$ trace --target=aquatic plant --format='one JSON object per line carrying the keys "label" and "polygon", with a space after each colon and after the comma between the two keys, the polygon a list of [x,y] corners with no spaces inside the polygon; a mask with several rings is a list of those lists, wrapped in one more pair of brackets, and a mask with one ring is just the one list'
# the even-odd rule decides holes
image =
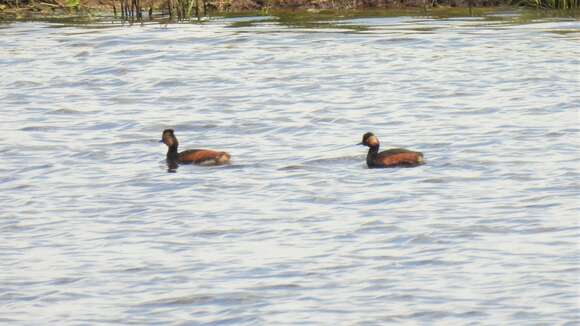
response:
{"label": "aquatic plant", "polygon": [[[123,19],[142,19],[142,11],[141,0],[119,0],[121,17]],[[112,5],[115,17],[118,13],[116,4],[116,0],[112,0]]]}
{"label": "aquatic plant", "polygon": [[167,0],[166,5],[168,11],[171,18],[175,18],[179,20],[186,20],[195,17],[199,20],[202,16],[202,9],[203,11],[203,16],[207,15],[208,9],[208,0]]}
{"label": "aquatic plant", "polygon": [[561,9],[565,10],[572,9],[580,9],[580,0],[522,0],[516,2],[517,4],[527,6],[539,8],[544,9]]}
{"label": "aquatic plant", "polygon": [[[161,1],[149,0],[147,4],[144,4],[148,7],[147,11],[149,18],[152,18],[154,9],[162,11],[162,14],[167,15],[173,20],[183,21],[195,17],[200,20],[203,15],[207,15],[208,11],[208,0],[165,0]],[[112,0],[112,6],[115,17],[119,16],[124,20],[142,20],[144,9],[141,0]]]}

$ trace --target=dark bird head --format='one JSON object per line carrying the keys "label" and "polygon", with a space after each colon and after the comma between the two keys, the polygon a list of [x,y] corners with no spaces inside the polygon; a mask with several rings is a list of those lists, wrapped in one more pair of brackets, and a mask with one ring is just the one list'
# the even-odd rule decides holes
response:
{"label": "dark bird head", "polygon": [[173,147],[178,145],[178,143],[177,139],[174,134],[174,130],[172,129],[165,129],[162,134],[162,139],[159,141],[164,143],[169,147]]}
{"label": "dark bird head", "polygon": [[362,142],[357,145],[362,145],[370,147],[378,146],[379,145],[379,141],[377,137],[371,132],[368,132],[363,135]]}

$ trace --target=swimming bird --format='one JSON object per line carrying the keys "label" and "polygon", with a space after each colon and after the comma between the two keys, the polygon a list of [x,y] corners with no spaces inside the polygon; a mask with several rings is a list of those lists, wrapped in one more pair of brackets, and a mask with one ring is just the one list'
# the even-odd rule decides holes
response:
{"label": "swimming bird", "polygon": [[167,162],[172,165],[179,164],[215,165],[229,164],[231,156],[227,152],[204,149],[195,149],[178,152],[178,141],[173,129],[167,129],[163,131],[161,142],[165,143],[168,147],[167,158]]}
{"label": "swimming bird", "polygon": [[358,145],[364,145],[369,147],[369,149],[366,160],[367,166],[370,168],[403,167],[411,167],[420,165],[425,163],[423,155],[421,152],[416,152],[401,148],[390,149],[382,152],[379,152],[380,141],[372,132],[368,132],[363,135],[362,142]]}

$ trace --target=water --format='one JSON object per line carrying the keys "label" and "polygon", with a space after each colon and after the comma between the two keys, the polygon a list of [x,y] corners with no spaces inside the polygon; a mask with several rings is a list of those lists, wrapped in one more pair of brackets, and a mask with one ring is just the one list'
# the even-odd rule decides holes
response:
{"label": "water", "polygon": [[[176,324],[266,325],[307,324],[578,325],[579,319],[578,135],[580,22],[566,19],[540,19],[517,24],[517,17],[497,15],[492,17],[435,19],[415,17],[360,18],[315,24],[282,24],[273,19],[223,19],[204,24],[122,26],[106,23],[83,26],[49,23],[13,23],[0,25],[0,102],[2,106],[0,149],[0,322],[12,325]],[[183,149],[200,147],[229,151],[235,163],[224,167],[181,166],[175,173],[167,173],[164,144],[158,144],[163,128],[174,128]],[[428,164],[417,168],[369,170],[364,164],[365,148],[355,146],[367,130],[376,133],[385,148],[401,146],[424,152]]]}

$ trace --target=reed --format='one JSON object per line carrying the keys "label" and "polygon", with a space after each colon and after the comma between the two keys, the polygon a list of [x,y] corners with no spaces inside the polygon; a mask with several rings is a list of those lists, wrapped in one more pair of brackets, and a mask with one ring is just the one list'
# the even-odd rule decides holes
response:
{"label": "reed", "polygon": [[208,13],[208,0],[167,0],[166,5],[170,18],[175,19],[179,21],[188,20],[194,17],[199,20]]}
{"label": "reed", "polygon": [[579,9],[580,7],[580,0],[524,0],[517,2],[517,4],[532,7],[543,9],[558,9],[562,10]]}
{"label": "reed", "polygon": [[[141,20],[143,16],[142,11],[143,13],[142,7],[141,0],[113,0],[112,1],[113,12],[116,18],[120,12],[121,19],[126,20]],[[119,9],[117,9],[117,1],[119,5]]]}
{"label": "reed", "polygon": [[162,15],[167,15],[171,20],[184,21],[194,18],[199,20],[203,17],[208,15],[210,5],[209,0],[165,0],[161,1],[153,0],[148,0],[146,3],[145,0],[112,0],[111,4],[114,16],[119,17],[123,20],[133,21],[135,20],[142,21],[144,14],[148,15],[149,19],[153,18],[154,7],[162,12]]}

